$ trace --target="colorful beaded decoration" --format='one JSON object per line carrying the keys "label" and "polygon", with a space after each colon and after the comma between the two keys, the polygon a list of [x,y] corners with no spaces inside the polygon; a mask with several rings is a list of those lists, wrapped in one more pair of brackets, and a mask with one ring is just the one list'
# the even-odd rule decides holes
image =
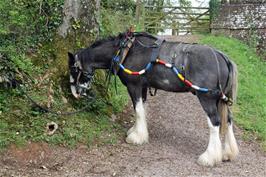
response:
{"label": "colorful beaded decoration", "polygon": [[[177,68],[171,64],[159,59],[156,59],[155,63],[157,63],[163,65],[168,68],[172,69],[177,76],[185,85],[194,89],[201,92],[205,92],[205,93],[209,91],[209,89],[200,87],[193,84],[188,80],[186,80],[184,76],[180,73],[179,72]],[[151,68],[153,64],[152,62],[151,62],[146,65],[145,69],[141,69],[143,70],[137,72],[133,71],[130,70],[126,68],[120,63],[119,65],[120,69],[121,69],[126,73],[130,75],[141,75],[143,74]],[[119,60],[119,56],[117,55],[112,59],[117,63]],[[119,54],[118,52],[117,54]]]}

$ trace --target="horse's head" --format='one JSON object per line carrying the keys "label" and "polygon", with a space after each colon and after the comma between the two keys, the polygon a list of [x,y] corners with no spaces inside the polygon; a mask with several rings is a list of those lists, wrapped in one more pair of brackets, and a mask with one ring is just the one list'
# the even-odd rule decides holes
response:
{"label": "horse's head", "polygon": [[79,54],[81,53],[71,54],[73,53],[68,53],[69,62],[70,78],[71,91],[73,95],[75,98],[79,98],[82,96],[86,96],[86,91],[90,89],[91,81],[92,83],[94,73],[94,69],[89,64],[89,60],[85,60],[82,55]]}

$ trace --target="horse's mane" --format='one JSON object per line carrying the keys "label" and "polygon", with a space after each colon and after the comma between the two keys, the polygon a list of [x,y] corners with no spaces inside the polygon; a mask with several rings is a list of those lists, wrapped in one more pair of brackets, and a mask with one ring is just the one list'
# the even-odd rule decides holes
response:
{"label": "horse's mane", "polygon": [[134,36],[139,37],[137,36],[143,37],[147,37],[153,39],[158,39],[158,38],[146,32],[136,32],[135,31]]}
{"label": "horse's mane", "polygon": [[[119,35],[115,36],[110,36],[106,38],[100,39],[94,42],[90,47],[90,48],[94,48],[106,42],[110,41],[114,41],[116,39],[121,39],[126,36],[127,32],[123,32],[125,33],[119,33]],[[136,37],[147,37],[153,39],[157,39],[156,37],[146,32],[135,32],[132,34]]]}

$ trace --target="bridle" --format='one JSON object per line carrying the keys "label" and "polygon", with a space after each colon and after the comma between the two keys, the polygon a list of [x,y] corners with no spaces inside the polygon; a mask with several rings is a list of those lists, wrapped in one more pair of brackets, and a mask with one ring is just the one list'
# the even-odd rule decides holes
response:
{"label": "bridle", "polygon": [[71,70],[78,73],[77,78],[76,80],[70,81],[70,85],[74,85],[73,86],[88,90],[90,89],[90,85],[89,87],[87,87],[82,84],[80,84],[80,79],[82,75],[87,79],[90,83],[93,82],[94,78],[94,72],[90,72],[84,71],[82,67],[81,66],[79,59],[78,61],[78,57],[79,56],[75,55],[75,62],[73,66],[71,66]]}

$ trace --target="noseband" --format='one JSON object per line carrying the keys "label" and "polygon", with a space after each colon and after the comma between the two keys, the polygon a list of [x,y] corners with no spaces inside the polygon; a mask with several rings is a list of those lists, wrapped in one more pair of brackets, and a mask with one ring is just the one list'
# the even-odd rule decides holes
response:
{"label": "noseband", "polygon": [[89,72],[83,71],[82,67],[81,66],[79,61],[75,61],[74,66],[70,67],[76,72],[78,72],[78,75],[75,83],[75,79],[72,83],[71,81],[70,84],[73,85],[80,87],[84,89],[90,89],[88,88],[87,88],[83,86],[82,86],[78,83],[80,83],[80,78],[82,74],[85,78],[87,78],[91,83],[94,79],[94,72]]}

